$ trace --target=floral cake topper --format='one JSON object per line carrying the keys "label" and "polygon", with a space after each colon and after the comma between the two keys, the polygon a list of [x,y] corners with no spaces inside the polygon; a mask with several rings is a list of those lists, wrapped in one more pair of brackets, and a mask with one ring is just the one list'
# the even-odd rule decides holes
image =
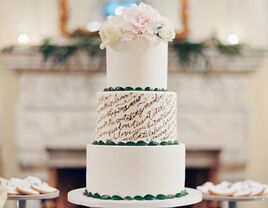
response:
{"label": "floral cake topper", "polygon": [[115,16],[110,16],[107,20],[102,26],[99,33],[102,41],[101,46],[100,44],[101,50],[107,46],[115,46],[117,43],[127,41],[133,40],[139,38],[145,38],[150,45],[157,45],[161,41],[172,41],[175,37],[175,32],[174,27],[172,23],[168,18],[163,16],[156,10],[149,5],[144,4],[143,2],[138,5],[134,5],[130,8],[126,8],[122,9],[122,14]]}

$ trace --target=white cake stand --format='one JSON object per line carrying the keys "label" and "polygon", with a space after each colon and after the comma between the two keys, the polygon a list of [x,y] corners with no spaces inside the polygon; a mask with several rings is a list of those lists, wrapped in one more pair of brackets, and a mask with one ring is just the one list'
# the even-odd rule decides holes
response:
{"label": "white cake stand", "polygon": [[226,196],[208,195],[203,195],[203,199],[205,200],[212,201],[220,201],[224,202],[224,201],[228,202],[228,208],[237,208],[237,202],[255,201],[263,201],[268,200],[268,195],[259,196],[247,197],[232,197]]}
{"label": "white cake stand", "polygon": [[171,199],[163,200],[141,201],[135,201],[137,200],[130,201],[126,201],[104,200],[91,198],[83,195],[85,188],[79,188],[81,189],[76,189],[69,192],[68,195],[68,201],[74,204],[80,205],[93,208],[123,208],[121,207],[128,208],[162,208],[177,207],[189,205],[198,203],[202,200],[202,196],[201,192],[195,189],[189,188],[185,188],[188,193],[187,195],[180,198]]}
{"label": "white cake stand", "polygon": [[7,201],[8,200],[13,200],[17,201],[17,208],[26,208],[26,202],[29,200],[42,200],[53,199],[58,197],[60,193],[58,189],[56,192],[51,193],[47,194],[33,195],[8,195]]}

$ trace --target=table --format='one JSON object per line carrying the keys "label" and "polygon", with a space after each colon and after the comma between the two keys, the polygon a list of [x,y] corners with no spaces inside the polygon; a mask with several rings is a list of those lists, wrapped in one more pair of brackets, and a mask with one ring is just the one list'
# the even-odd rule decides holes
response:
{"label": "table", "polygon": [[199,203],[202,199],[202,193],[199,191],[195,189],[189,188],[185,188],[188,193],[186,196],[179,198],[163,200],[139,201],[134,200],[132,201],[128,201],[124,200],[120,201],[112,200],[106,200],[96,199],[89,197],[83,195],[85,188],[79,188],[81,189],[76,189],[69,192],[68,195],[68,201],[74,204],[80,205],[93,208],[123,208],[121,207],[128,208],[153,208],[162,207],[160,208],[177,207],[184,206]]}
{"label": "table", "polygon": [[27,200],[38,200],[53,199],[58,197],[60,193],[61,192],[57,191],[56,192],[48,194],[32,195],[8,195],[7,201],[8,200],[16,200],[17,202],[17,208],[26,208],[26,204]]}
{"label": "table", "polygon": [[231,208],[236,208],[238,207],[237,203],[239,202],[246,201],[261,201],[268,200],[268,195],[261,196],[247,197],[233,197],[223,196],[209,195],[205,195],[204,193],[203,198],[204,200],[213,201],[219,201],[224,202],[222,201],[228,202],[228,207]]}

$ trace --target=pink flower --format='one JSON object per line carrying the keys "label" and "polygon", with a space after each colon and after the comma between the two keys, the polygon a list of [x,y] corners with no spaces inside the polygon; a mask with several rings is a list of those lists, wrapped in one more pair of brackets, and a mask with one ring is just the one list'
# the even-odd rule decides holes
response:
{"label": "pink flower", "polygon": [[171,41],[175,36],[174,28],[170,20],[160,15],[157,10],[154,9],[149,5],[142,3],[138,5],[134,5],[130,8],[123,9],[121,15],[109,17],[102,27],[100,31],[102,42],[101,47],[112,46],[121,41],[128,41],[133,40],[137,38],[144,38],[148,41],[149,45],[155,45],[159,43],[159,41]]}
{"label": "pink flower", "polygon": [[154,27],[159,20],[161,16],[160,15],[157,11],[150,6],[143,3],[140,3],[138,6],[136,5],[128,9],[125,9],[122,13],[122,15],[125,21],[137,28],[140,32],[140,34],[142,34],[146,31],[144,30],[151,31],[152,34],[153,33],[155,29]]}

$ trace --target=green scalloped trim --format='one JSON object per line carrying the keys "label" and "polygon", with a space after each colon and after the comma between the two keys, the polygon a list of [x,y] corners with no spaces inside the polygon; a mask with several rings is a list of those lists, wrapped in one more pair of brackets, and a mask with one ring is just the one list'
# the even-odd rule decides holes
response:
{"label": "green scalloped trim", "polygon": [[144,141],[132,142],[134,141],[124,142],[120,142],[116,143],[110,140],[105,141],[107,142],[99,141],[93,141],[92,145],[103,145],[120,146],[157,146],[162,145],[160,146],[169,145],[177,145],[179,144],[178,141],[163,141],[159,143],[160,142],[150,141],[149,143]]}
{"label": "green scalloped trim", "polygon": [[156,197],[150,194],[148,194],[144,196],[144,199],[147,200],[154,200],[155,198]]}
{"label": "green scalloped trim", "polygon": [[131,197],[127,196],[128,197],[124,197],[124,200],[129,200],[127,201],[135,200]]}
{"label": "green scalloped trim", "polygon": [[124,198],[118,195],[108,196],[110,195],[102,195],[98,193],[94,193],[87,191],[87,189],[84,190],[83,195],[94,198],[98,199],[107,200],[135,200],[139,201],[146,200],[163,200],[168,199],[179,198],[187,195],[188,194],[185,190],[175,194],[166,194],[168,195],[163,194],[159,194],[155,196],[150,194],[143,196],[138,195],[133,197],[128,196],[124,197]]}
{"label": "green scalloped trim", "polygon": [[109,88],[104,88],[104,91],[152,91],[165,92],[168,90],[164,88],[155,88],[147,87],[143,88],[139,87],[134,88],[130,87],[118,87],[112,88],[114,87],[107,87]]}

